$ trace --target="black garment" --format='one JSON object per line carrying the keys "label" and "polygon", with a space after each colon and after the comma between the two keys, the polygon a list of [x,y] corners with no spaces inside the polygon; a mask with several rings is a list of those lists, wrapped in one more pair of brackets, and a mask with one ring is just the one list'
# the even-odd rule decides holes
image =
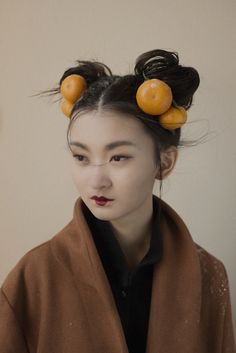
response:
{"label": "black garment", "polygon": [[161,234],[159,232],[159,206],[157,197],[153,196],[153,206],[152,233],[150,246],[149,250],[142,260],[135,268],[129,269],[126,262],[124,254],[113,232],[111,225],[108,221],[99,220],[94,216],[82,201],[82,210],[87,221],[104,268],[111,286],[125,335],[128,348],[130,353],[145,353],[146,347],[147,336],[152,285],[153,271],[153,265],[161,259],[163,251],[163,246]]}

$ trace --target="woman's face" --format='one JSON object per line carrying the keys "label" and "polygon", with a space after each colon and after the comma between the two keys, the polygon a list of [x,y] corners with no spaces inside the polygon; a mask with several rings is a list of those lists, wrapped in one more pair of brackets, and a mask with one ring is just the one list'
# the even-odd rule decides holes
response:
{"label": "woman's face", "polygon": [[[76,157],[72,157],[72,176],[78,191],[83,201],[93,214],[96,217],[102,220],[118,220],[129,215],[141,216],[143,211],[148,205],[152,207],[152,195],[155,179],[158,169],[154,162],[154,145],[152,140],[148,134],[144,131],[140,122],[132,116],[119,113],[112,111],[91,111],[81,115],[73,122],[70,132],[70,147]],[[95,195],[113,199],[113,201],[107,203],[103,206],[97,205],[95,201],[90,198]],[[118,141],[128,141],[130,145],[123,144],[109,149],[105,147]],[[85,145],[87,149],[74,145],[79,143]]]}

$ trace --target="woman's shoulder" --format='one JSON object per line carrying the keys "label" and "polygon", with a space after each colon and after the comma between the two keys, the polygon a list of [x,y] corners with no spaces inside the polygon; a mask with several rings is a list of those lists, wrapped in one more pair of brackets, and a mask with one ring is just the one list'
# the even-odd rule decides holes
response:
{"label": "woman's shoulder", "polygon": [[214,255],[214,254],[210,252],[200,245],[194,241],[201,265],[205,271],[203,272],[206,272],[216,270],[221,270],[225,271],[225,266],[222,260]]}
{"label": "woman's shoulder", "polygon": [[52,243],[55,241],[60,243],[60,239],[64,239],[68,232],[68,229],[70,229],[71,221],[67,225],[60,230],[47,240],[37,245],[26,252],[18,261],[15,265],[6,276],[1,288],[6,288],[7,286],[11,286],[11,283],[16,283],[17,281],[23,283],[25,282],[32,283],[36,280],[41,280],[41,277],[46,278],[46,276],[53,275],[57,269],[58,262],[56,257],[54,255],[52,247]]}
{"label": "woman's shoulder", "polygon": [[230,291],[229,286],[229,281],[227,271],[225,265],[222,260],[217,257],[201,246],[195,242],[197,253],[198,253],[201,272],[202,282],[202,288],[209,296],[209,294],[214,297],[221,301],[225,298],[227,298],[228,292]]}
{"label": "woman's shoulder", "polygon": [[55,253],[54,245],[56,244],[64,257],[65,247],[68,237],[73,229],[73,224],[70,220],[66,225],[47,240],[32,248],[24,254],[6,276],[1,286],[1,290],[5,295],[14,296],[18,293],[31,293],[40,291],[50,285],[53,280],[57,280],[66,271],[61,262],[59,257]]}
{"label": "woman's shoulder", "polygon": [[50,240],[46,240],[48,241],[43,242],[27,251],[16,263],[12,269],[9,272],[5,278],[1,286],[2,290],[8,291],[13,287],[22,287],[25,283],[26,280],[30,282],[34,280],[35,275],[38,273],[46,273],[42,270],[48,266],[51,260],[50,251]]}

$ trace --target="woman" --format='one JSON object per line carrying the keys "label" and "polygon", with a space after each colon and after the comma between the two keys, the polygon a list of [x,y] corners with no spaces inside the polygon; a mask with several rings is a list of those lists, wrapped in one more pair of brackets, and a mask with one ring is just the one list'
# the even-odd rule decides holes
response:
{"label": "woman", "polygon": [[70,119],[67,137],[68,145],[73,157],[73,178],[80,196],[76,201],[72,220],[60,231],[49,240],[26,253],[6,278],[1,288],[0,323],[0,352],[5,353],[13,352],[62,353],[174,353],[235,353],[229,286],[227,274],[224,264],[194,241],[182,219],[166,202],[152,193],[155,180],[160,180],[160,191],[163,180],[173,171],[178,155],[178,147],[184,143],[180,141],[181,129],[187,118],[187,113],[200,81],[198,73],[194,68],[180,65],[177,53],[160,50],[151,50],[138,57],[133,74],[122,76],[113,75],[107,66],[99,62],[78,61],[78,65],[65,71],[57,88],[45,93],[61,93],[63,97],[61,109]]}

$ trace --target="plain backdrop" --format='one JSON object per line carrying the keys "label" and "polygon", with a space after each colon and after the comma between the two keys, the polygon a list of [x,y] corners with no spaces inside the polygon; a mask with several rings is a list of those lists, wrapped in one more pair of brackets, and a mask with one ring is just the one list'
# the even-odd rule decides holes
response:
{"label": "plain backdrop", "polygon": [[[208,141],[197,146],[180,149],[180,154],[174,172],[164,183],[163,199],[173,207],[186,223],[194,240],[224,263],[229,277],[234,326],[236,328],[236,270],[235,266],[236,234],[236,180],[235,175],[236,155],[235,142],[236,120],[235,110],[236,50],[236,2],[232,0],[178,0],[174,1],[104,0],[20,0],[1,0],[0,25],[0,159],[1,163],[0,182],[0,282],[27,251],[52,237],[71,220],[75,200],[79,196],[72,181],[69,154],[66,148],[66,134],[68,119],[60,112],[59,104],[55,99],[32,97],[36,92],[54,87],[65,70],[74,65],[77,59],[93,59],[105,62],[115,74],[125,74],[132,71],[136,57],[146,51],[158,48],[178,52],[181,64],[194,67],[199,71],[201,82],[188,115],[188,122],[183,129],[183,139],[196,138],[208,130]],[[153,192],[158,195],[158,184]]]}

